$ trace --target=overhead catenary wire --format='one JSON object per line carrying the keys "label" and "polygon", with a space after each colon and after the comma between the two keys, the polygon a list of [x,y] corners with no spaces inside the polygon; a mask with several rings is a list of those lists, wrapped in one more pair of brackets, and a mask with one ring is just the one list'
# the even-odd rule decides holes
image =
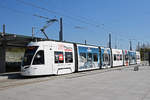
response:
{"label": "overhead catenary wire", "polygon": [[[46,21],[47,23],[49,20],[53,20],[52,19],[47,17],[36,14],[31,14],[27,12],[21,10],[17,10],[3,5],[0,5],[0,7],[6,9],[15,13],[27,15],[35,17],[37,17],[48,20],[48,21]],[[40,33],[40,30],[39,30],[35,33]],[[38,27],[33,27],[36,28]],[[44,23],[45,23],[45,22],[44,21]],[[40,28],[40,27],[39,26],[39,28]]]}
{"label": "overhead catenary wire", "polygon": [[[2,8],[3,8],[7,9],[16,13],[25,14],[23,15],[28,15],[36,17],[42,18],[47,20],[50,19],[50,18],[36,14],[31,14],[27,12],[21,10],[17,10],[12,8],[7,7],[3,5],[0,6]],[[94,32],[93,30],[90,30],[85,27],[76,25],[74,25],[75,30],[76,29],[85,30],[93,31]],[[122,38],[123,37],[127,37],[124,35],[118,34],[117,36],[121,38],[124,40],[136,40],[134,39],[130,39]],[[102,25],[102,27],[105,32],[109,32],[103,28],[106,28],[104,27],[103,26],[105,25]],[[36,34],[39,33],[40,33],[40,31],[39,29],[36,33]],[[117,32],[112,32],[115,33]],[[64,23],[66,23],[65,21]],[[71,24],[70,23],[70,25],[71,25]]]}
{"label": "overhead catenary wire", "polygon": [[[14,12],[14,13],[19,13],[19,14],[29,15],[29,16],[38,17],[43,19],[50,20],[50,18],[45,16],[42,16],[38,14],[32,14],[21,10],[17,10],[18,9],[10,8],[10,7],[6,7],[7,6],[1,5],[0,7],[2,8],[8,9],[10,11]],[[88,28],[86,28],[85,26],[81,26],[81,25],[75,25],[75,24],[74,25],[67,22],[63,22],[64,24],[68,24],[69,26],[72,26],[72,28],[74,28],[74,29],[78,29],[78,30],[89,30]],[[37,34],[37,33],[40,33],[40,29],[39,30],[36,29],[37,30],[35,33]],[[90,30],[90,31],[95,32],[93,30]],[[45,22],[43,22],[42,24],[45,24]],[[37,27],[34,27],[37,28]],[[39,27],[40,28],[40,27]]]}
{"label": "overhead catenary wire", "polygon": [[46,11],[50,13],[57,14],[55,15],[63,16],[76,21],[86,24],[96,27],[100,27],[102,25],[90,23],[86,21],[82,20],[84,19],[79,18],[69,15],[63,14],[59,12],[53,11],[47,8],[42,7],[32,3],[24,1],[25,0],[15,0],[17,1],[25,5],[26,5],[36,8],[40,9],[44,11]]}
{"label": "overhead catenary wire", "polygon": [[16,13],[27,15],[35,17],[37,17],[45,19],[50,20],[50,18],[45,16],[43,16],[36,14],[31,14],[27,12],[20,10],[18,10],[4,6],[5,5],[0,5],[1,8],[4,8]]}
{"label": "overhead catenary wire", "polygon": [[[73,16],[67,15],[57,12],[53,11],[43,7],[41,7],[32,3],[23,1],[24,0],[15,0],[17,1],[25,5],[26,5],[36,8],[49,12],[57,15],[66,17],[72,20],[78,21],[78,22],[90,25],[95,27],[100,28],[107,33],[110,32],[106,30],[104,26],[104,24],[96,24],[90,23],[86,21],[83,20],[88,18],[83,17],[81,18],[83,19],[79,18]],[[28,13],[24,11],[20,10],[16,9],[18,10],[4,6],[0,6],[2,7],[17,13],[24,14],[26,15],[27,13],[29,15],[29,13]],[[30,14],[31,15],[30,16],[34,16],[45,19],[50,19],[50,18],[36,14]],[[78,28],[74,27],[77,29],[79,29],[79,26]]]}
{"label": "overhead catenary wire", "polygon": [[[46,11],[50,13],[51,13],[61,16],[67,17],[69,19],[77,21],[81,23],[87,24],[92,26],[95,27],[100,28],[107,33],[109,32],[114,33],[112,31],[108,31],[108,29],[106,29],[105,24],[99,24],[101,25],[95,24],[94,24],[90,22],[84,20],[84,19],[88,20],[84,17],[80,17],[80,19],[78,15],[78,17],[64,14],[51,10],[37,5],[26,1],[24,0],[15,0],[25,5],[31,6],[32,7],[37,8],[41,10]],[[50,19],[47,17],[36,14],[31,14],[29,15],[34,16],[45,19]],[[78,29],[88,30],[87,29],[86,27],[79,26],[81,25],[77,26],[77,25],[73,28]],[[27,14],[27,13],[23,11],[13,10],[13,9],[11,10],[18,13]]]}

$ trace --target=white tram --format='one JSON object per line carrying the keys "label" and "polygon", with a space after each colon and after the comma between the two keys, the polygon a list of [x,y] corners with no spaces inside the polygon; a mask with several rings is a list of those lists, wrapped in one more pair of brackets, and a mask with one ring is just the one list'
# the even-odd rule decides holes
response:
{"label": "white tram", "polygon": [[42,41],[40,42],[32,42],[28,45],[26,50],[25,53],[21,68],[21,74],[25,76],[45,75],[60,74],[62,74],[71,73],[75,71],[74,51],[74,47],[73,44],[69,43],[58,42],[54,41]]}
{"label": "white tram", "polygon": [[125,66],[129,66],[129,51],[127,50],[123,50],[123,65]]}
{"label": "white tram", "polygon": [[112,49],[112,67],[119,66],[123,66],[123,54],[122,50],[118,49]]}
{"label": "white tram", "polygon": [[140,52],[136,51],[136,64],[138,64],[138,66],[141,62],[140,56]]}
{"label": "white tram", "polygon": [[[136,52],[136,58],[135,56],[135,52],[131,51],[129,53],[123,50],[119,49],[113,49],[96,46],[90,45],[81,44],[65,42],[51,41],[41,41],[37,42],[33,42],[29,43],[25,51],[25,53],[24,58],[21,65],[21,74],[24,76],[31,76],[50,75],[54,75],[65,74],[82,71],[97,69],[114,67],[121,66],[126,66],[130,64],[140,64],[140,53],[138,52]],[[132,62],[136,59],[136,63]]]}

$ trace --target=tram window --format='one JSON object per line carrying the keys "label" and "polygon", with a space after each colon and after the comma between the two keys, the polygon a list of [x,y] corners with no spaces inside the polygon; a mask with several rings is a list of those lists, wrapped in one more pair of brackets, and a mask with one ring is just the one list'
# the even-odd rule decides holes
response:
{"label": "tram window", "polygon": [[136,56],[136,59],[138,59],[138,56]]}
{"label": "tram window", "polygon": [[86,59],[86,53],[80,53],[80,57],[82,57]]}
{"label": "tram window", "polygon": [[88,56],[87,61],[92,61],[92,53],[88,53]]}
{"label": "tram window", "polygon": [[122,55],[120,55],[120,60],[122,60]]}
{"label": "tram window", "polygon": [[104,63],[104,54],[102,54],[102,60]]}
{"label": "tram window", "polygon": [[110,54],[108,54],[108,65],[110,65]]}
{"label": "tram window", "polygon": [[98,57],[97,53],[94,53],[93,56],[94,62],[97,62],[98,61]]}
{"label": "tram window", "polygon": [[55,63],[64,63],[64,59],[63,52],[54,52],[55,59]]}
{"label": "tram window", "polygon": [[135,56],[133,55],[131,55],[131,59],[134,60],[135,58]]}
{"label": "tram window", "polygon": [[120,56],[121,55],[117,54],[117,60],[120,60]]}
{"label": "tram window", "polygon": [[128,54],[125,55],[125,60],[128,60]]}
{"label": "tram window", "polygon": [[107,61],[108,63],[109,58],[108,54],[105,53],[104,56],[104,61]]}
{"label": "tram window", "polygon": [[34,59],[33,64],[33,65],[37,65],[44,64],[44,52],[45,51],[41,50],[39,51],[38,51]]}
{"label": "tram window", "polygon": [[140,56],[138,54],[137,57],[138,61],[140,58]]}
{"label": "tram window", "polygon": [[80,61],[82,62],[86,62],[86,57],[87,59],[86,54],[87,53],[80,53]]}
{"label": "tram window", "polygon": [[118,60],[117,59],[116,54],[114,54],[114,61]]}
{"label": "tram window", "polygon": [[72,52],[65,52],[65,62],[68,63],[72,63],[73,61]]}
{"label": "tram window", "polygon": [[138,59],[140,59],[140,56],[138,56]]}
{"label": "tram window", "polygon": [[23,61],[22,66],[30,65],[32,60],[35,53],[38,48],[38,46],[30,46],[26,48]]}

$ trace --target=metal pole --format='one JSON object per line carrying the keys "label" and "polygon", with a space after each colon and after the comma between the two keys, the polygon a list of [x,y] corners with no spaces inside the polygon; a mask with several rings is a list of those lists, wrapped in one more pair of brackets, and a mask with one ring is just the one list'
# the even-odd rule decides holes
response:
{"label": "metal pole", "polygon": [[34,37],[34,27],[32,27],[32,40]]}
{"label": "metal pole", "polygon": [[5,24],[3,24],[3,31],[2,36],[4,39],[5,31]]}
{"label": "metal pole", "polygon": [[132,50],[132,43],[130,39],[130,50]]}
{"label": "metal pole", "polygon": [[59,41],[63,41],[63,29],[62,18],[60,18],[60,28],[59,37]]}
{"label": "metal pole", "polygon": [[2,35],[3,37],[2,42],[2,46],[0,46],[0,73],[4,73],[6,70],[6,60],[5,62],[6,58],[5,59],[6,55],[6,45],[5,32],[5,24],[3,24],[3,31]]}
{"label": "metal pole", "polygon": [[85,39],[85,41],[85,46],[87,43]]}
{"label": "metal pole", "polygon": [[111,48],[111,34],[109,34],[109,48]]}
{"label": "metal pole", "polygon": [[5,34],[5,24],[3,24],[3,34]]}
{"label": "metal pole", "polygon": [[138,51],[140,51],[140,43],[138,41]]}

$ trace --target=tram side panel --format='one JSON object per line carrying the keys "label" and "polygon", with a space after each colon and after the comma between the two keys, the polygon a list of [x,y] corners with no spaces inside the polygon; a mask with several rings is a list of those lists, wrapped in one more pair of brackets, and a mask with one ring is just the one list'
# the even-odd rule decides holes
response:
{"label": "tram side panel", "polygon": [[26,49],[24,57],[22,62],[21,69],[21,75],[26,76],[32,76],[43,75],[47,75],[52,74],[52,70],[53,69],[49,68],[53,66],[48,66],[47,62],[48,60],[46,55],[50,55],[48,54],[51,52],[47,51],[47,47],[52,44],[49,43],[51,42],[46,42],[47,46],[44,46],[43,42],[33,42],[29,43]]}
{"label": "tram side panel", "polygon": [[136,63],[136,51],[131,51],[130,49],[129,54],[129,65],[135,65]]}
{"label": "tram side panel", "polygon": [[101,52],[100,54],[101,58],[100,56],[101,60],[100,58],[101,62],[101,68],[110,68],[111,66],[111,52],[110,48],[101,47]]}
{"label": "tram side panel", "polygon": [[123,66],[123,54],[122,50],[118,49],[112,49],[112,67]]}
{"label": "tram side panel", "polygon": [[99,48],[95,46],[90,46],[77,44],[78,59],[78,71],[82,71],[95,69],[99,69],[100,68],[99,64],[100,62],[100,61],[99,57],[100,59],[99,54]]}
{"label": "tram side panel", "polygon": [[125,66],[129,66],[129,51],[127,50],[123,50],[123,65]]}
{"label": "tram side panel", "polygon": [[58,75],[60,74],[64,74],[71,73],[75,72],[75,60],[74,49],[74,45],[70,43],[54,42],[52,43],[53,51],[54,56],[51,56],[54,58],[53,63],[53,73]]}
{"label": "tram side panel", "polygon": [[136,64],[138,64],[138,66],[141,62],[140,52],[136,51]]}

